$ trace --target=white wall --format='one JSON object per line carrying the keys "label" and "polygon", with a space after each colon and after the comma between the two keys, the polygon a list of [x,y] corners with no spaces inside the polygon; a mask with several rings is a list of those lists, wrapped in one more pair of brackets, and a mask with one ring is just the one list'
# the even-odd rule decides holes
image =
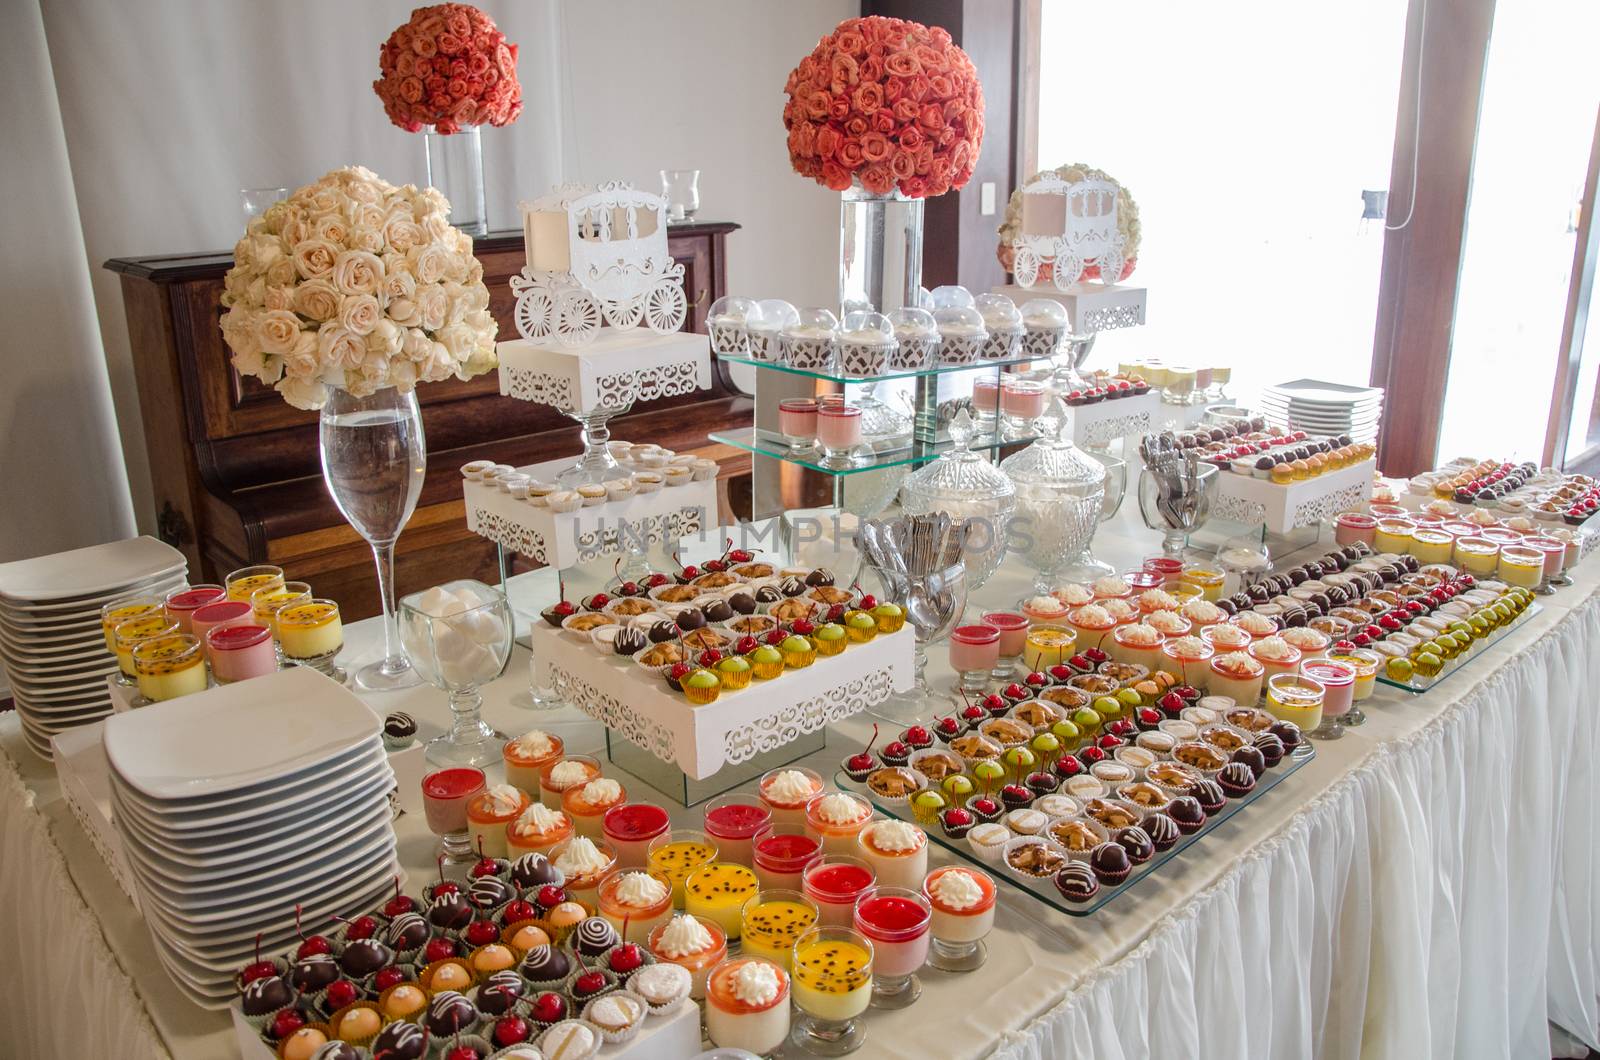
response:
{"label": "white wall", "polygon": [[[146,531],[153,519],[138,405],[117,278],[99,267],[109,257],[230,248],[242,230],[238,188],[301,184],[338,165],[360,162],[395,182],[424,180],[422,139],[391,127],[371,89],[379,44],[416,6],[409,0],[137,0],[52,0],[42,5],[105,356],[135,513]],[[853,0],[671,0],[487,0],[482,5],[518,45],[526,112],[510,129],[486,131],[484,146],[491,226],[515,225],[515,203],[562,179],[626,178],[655,189],[660,168],[701,167],[702,217],[745,225],[730,241],[729,283],[733,290],[805,303],[830,301],[836,257],[837,196],[789,172],[781,120],[782,88],[787,73],[824,33],[857,9]],[[6,339],[0,357],[10,373],[26,352]],[[52,397],[53,412],[74,404],[71,393]],[[35,15],[37,0],[6,5]]]}

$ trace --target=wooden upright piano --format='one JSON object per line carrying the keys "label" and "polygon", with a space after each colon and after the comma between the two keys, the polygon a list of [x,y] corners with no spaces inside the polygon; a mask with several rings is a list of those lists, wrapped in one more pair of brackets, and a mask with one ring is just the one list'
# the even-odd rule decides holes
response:
{"label": "wooden upright piano", "polygon": [[[113,259],[104,266],[120,275],[151,471],[158,535],[186,553],[192,580],[218,582],[231,570],[254,563],[273,563],[340,603],[348,618],[365,617],[379,610],[371,550],[340,516],[320,477],[317,413],[294,409],[269,388],[232,370],[219,326],[222,280],[233,259],[225,253]],[[466,530],[458,468],[469,460],[481,458],[521,465],[579,453],[578,426],[552,409],[500,396],[495,372],[472,379],[419,386],[429,467],[418,506],[395,550],[397,590],[402,595],[455,577],[498,577],[495,546]],[[708,430],[751,425],[753,404],[717,372],[711,390],[642,404],[610,423],[613,436],[716,458],[721,465],[725,517],[748,513],[749,454],[707,442]],[[726,292],[726,240],[736,223],[699,222],[670,226],[669,251],[682,266],[689,311],[684,328],[702,333],[710,304]],[[516,337],[508,278],[525,264],[521,230],[490,234],[475,241],[502,339]]]}

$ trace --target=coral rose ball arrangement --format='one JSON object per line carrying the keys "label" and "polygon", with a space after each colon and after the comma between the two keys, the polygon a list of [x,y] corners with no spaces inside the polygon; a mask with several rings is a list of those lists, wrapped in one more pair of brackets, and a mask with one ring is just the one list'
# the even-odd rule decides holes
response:
{"label": "coral rose ball arrangement", "polygon": [[972,62],[945,30],[898,19],[874,16],[844,20],[790,73],[784,89],[788,97],[783,114],[794,171],[839,192],[857,182],[870,193],[883,195],[895,190],[912,199],[936,196],[964,186],[971,177],[983,139],[984,97]]}
{"label": "coral rose ball arrangement", "polygon": [[418,382],[470,378],[496,366],[496,323],[488,310],[489,296],[470,237],[449,225],[447,200],[435,190],[389,184],[364,167],[346,167],[326,174],[250,221],[245,237],[235,245],[235,263],[224,279],[222,331],[236,370],[273,387],[296,408],[317,409],[326,403],[328,386],[363,397],[389,385],[408,391]]}
{"label": "coral rose ball arrangement", "polygon": [[469,5],[449,3],[415,9],[407,22],[396,29],[379,49],[380,78],[372,84],[391,122],[407,132],[418,132],[430,126],[436,133],[448,135],[478,124],[502,126],[515,122],[524,105],[516,69],[518,50],[485,13]]}

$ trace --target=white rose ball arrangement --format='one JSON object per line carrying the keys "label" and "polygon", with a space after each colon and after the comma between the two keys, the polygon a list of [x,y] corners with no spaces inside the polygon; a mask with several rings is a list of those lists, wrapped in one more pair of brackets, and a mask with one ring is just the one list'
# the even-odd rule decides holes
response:
{"label": "white rose ball arrangement", "polygon": [[391,185],[362,167],[348,167],[330,172],[253,219],[235,249],[235,264],[224,280],[222,331],[236,370],[274,387],[292,406],[316,410],[325,403],[330,386],[364,397],[391,385],[407,392],[418,383],[469,378],[494,368],[497,325],[488,311],[489,295],[469,236],[448,225],[449,203],[435,189]]}

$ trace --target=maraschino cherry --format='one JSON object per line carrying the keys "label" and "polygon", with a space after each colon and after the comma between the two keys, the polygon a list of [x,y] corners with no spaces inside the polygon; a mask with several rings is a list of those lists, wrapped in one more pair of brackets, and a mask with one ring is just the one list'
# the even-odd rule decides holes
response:
{"label": "maraschino cherry", "polygon": [[241,987],[260,979],[269,978],[278,974],[277,966],[270,960],[261,960],[260,950],[263,933],[258,932],[255,938],[255,960],[244,968],[239,974],[239,982]]}
{"label": "maraschino cherry", "polygon": [[872,746],[878,737],[879,726],[874,723],[872,736],[863,751],[851,756],[846,763],[848,769],[852,772],[859,772],[872,770],[876,765],[876,761],[870,753]]}
{"label": "maraschino cherry", "polygon": [[306,936],[301,925],[301,907],[298,903],[295,908],[295,922],[296,930],[302,941],[296,951],[296,960],[302,960],[314,955],[331,953],[332,947],[328,939],[324,936],[315,934]]}

